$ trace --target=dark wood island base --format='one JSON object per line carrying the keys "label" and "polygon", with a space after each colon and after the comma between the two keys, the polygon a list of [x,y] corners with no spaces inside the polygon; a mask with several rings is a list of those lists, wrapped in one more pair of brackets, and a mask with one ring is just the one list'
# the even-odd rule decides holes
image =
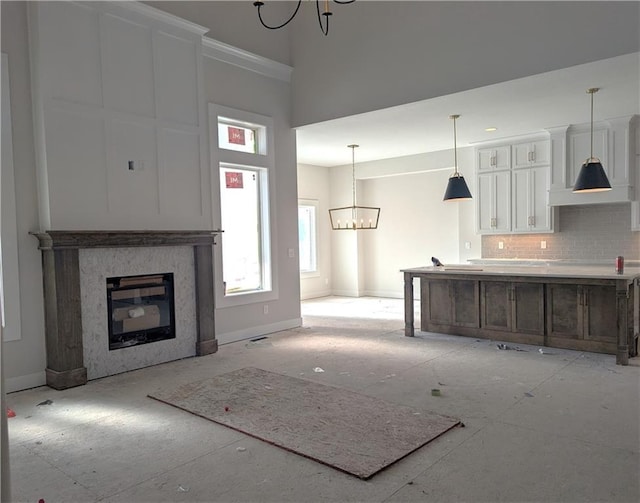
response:
{"label": "dark wood island base", "polygon": [[420,331],[433,332],[584,351],[615,354],[617,364],[627,365],[629,357],[637,357],[640,326],[640,269],[634,268],[622,275],[613,274],[604,267],[563,266],[481,267],[457,266],[453,268],[428,267],[403,270],[404,282],[405,336],[415,336],[413,278],[419,278],[420,298]]}

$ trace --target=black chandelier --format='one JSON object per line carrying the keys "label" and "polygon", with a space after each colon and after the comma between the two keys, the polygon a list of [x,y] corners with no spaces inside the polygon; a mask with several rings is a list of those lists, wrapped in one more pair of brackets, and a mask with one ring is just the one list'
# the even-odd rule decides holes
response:
{"label": "black chandelier", "polygon": [[[330,11],[329,4],[330,6],[329,0],[324,0],[324,11],[321,13],[320,0],[316,0],[317,17],[322,33],[326,36],[328,35],[329,27],[329,18],[334,14]],[[258,8],[258,16],[261,24],[266,28],[274,30],[282,28],[291,22],[298,12],[302,3],[302,0],[298,0],[297,5],[291,16],[286,21],[281,24],[272,26],[265,23],[262,17],[261,9],[264,5],[264,2],[260,0],[256,0],[252,4]],[[355,0],[332,0],[337,4],[349,4],[355,2]]]}

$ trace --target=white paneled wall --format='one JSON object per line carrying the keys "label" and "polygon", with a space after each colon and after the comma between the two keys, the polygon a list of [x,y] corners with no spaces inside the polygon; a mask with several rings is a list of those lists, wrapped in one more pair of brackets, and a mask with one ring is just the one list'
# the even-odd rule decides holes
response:
{"label": "white paneled wall", "polygon": [[39,195],[41,227],[55,229],[138,229],[211,228],[210,178],[207,154],[207,130],[202,84],[201,37],[205,29],[136,3],[110,3],[40,2],[29,5],[33,82],[40,179]]}

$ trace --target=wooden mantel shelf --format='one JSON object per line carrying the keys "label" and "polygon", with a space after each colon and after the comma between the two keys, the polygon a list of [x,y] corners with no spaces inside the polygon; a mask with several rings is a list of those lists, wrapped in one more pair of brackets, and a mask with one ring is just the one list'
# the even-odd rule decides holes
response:
{"label": "wooden mantel shelf", "polygon": [[202,246],[215,244],[215,237],[224,231],[220,230],[131,230],[124,231],[118,230],[111,230],[101,231],[97,230],[85,231],[48,230],[46,231],[35,231],[30,233],[39,239],[39,250],[75,249],[88,248],[139,247],[174,246]]}

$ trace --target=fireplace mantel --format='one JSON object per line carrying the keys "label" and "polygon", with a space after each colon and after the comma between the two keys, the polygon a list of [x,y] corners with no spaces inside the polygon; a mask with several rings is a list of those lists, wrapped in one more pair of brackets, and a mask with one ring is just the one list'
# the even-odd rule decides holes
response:
{"label": "fireplace mantel", "polygon": [[46,378],[48,385],[56,389],[65,389],[87,383],[87,371],[83,359],[83,337],[80,286],[79,250],[89,248],[111,248],[185,246],[193,247],[194,253],[197,336],[195,354],[200,356],[217,352],[218,346],[215,335],[214,304],[213,248],[216,236],[222,232],[218,230],[154,231],[148,230],[134,231],[96,230],[84,231],[48,230],[30,233],[39,239],[39,248],[42,252],[44,298],[45,308],[45,332],[47,359]]}
{"label": "fireplace mantel", "polygon": [[180,230],[164,231],[137,230],[127,231],[110,230],[106,231],[81,231],[49,230],[32,232],[30,233],[39,239],[39,249],[44,250],[92,248],[137,247],[170,246],[203,246],[215,244],[215,237],[223,231],[217,230],[211,230],[201,231],[197,230],[187,231]]}

